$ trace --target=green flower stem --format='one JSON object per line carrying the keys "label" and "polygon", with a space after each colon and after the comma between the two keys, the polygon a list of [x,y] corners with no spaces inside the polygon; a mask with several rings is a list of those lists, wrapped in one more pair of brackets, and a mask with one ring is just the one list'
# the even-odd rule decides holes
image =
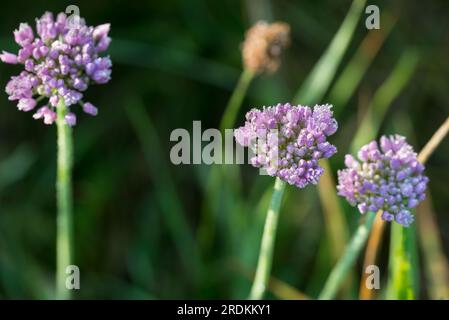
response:
{"label": "green flower stem", "polygon": [[364,223],[359,226],[347,247],[343,255],[334,267],[329,276],[322,291],[317,299],[324,300],[328,300],[335,297],[341,284],[345,281],[348,271],[354,263],[366,242],[374,220],[377,213],[371,212],[366,213]]}
{"label": "green flower stem", "polygon": [[72,194],[71,179],[73,144],[72,139],[72,131],[70,126],[66,123],[65,116],[67,112],[67,108],[63,99],[61,97],[57,107],[57,118],[56,122],[57,126],[57,179],[56,183],[57,199],[57,238],[56,249],[57,253],[56,288],[56,295],[58,299],[70,299],[70,291],[66,287],[66,267],[72,264],[73,246],[73,237]]}
{"label": "green flower stem", "polygon": [[394,222],[391,227],[390,255],[389,258],[389,279],[387,289],[387,298],[397,300],[411,300],[416,298],[418,289],[417,272],[417,253],[416,244],[415,225],[412,224],[410,227],[406,228]]}
{"label": "green flower stem", "polygon": [[270,204],[268,210],[263,233],[257,268],[249,299],[254,300],[258,300],[262,299],[266,289],[269,280],[273,257],[273,251],[275,240],[280,207],[285,187],[285,182],[284,182],[278,178],[276,178]]}
{"label": "green flower stem", "polygon": [[254,77],[254,73],[246,69],[242,73],[239,79],[236,87],[227,105],[220,124],[220,131],[223,133],[225,129],[230,129],[234,127],[235,121],[249,86],[251,82]]}

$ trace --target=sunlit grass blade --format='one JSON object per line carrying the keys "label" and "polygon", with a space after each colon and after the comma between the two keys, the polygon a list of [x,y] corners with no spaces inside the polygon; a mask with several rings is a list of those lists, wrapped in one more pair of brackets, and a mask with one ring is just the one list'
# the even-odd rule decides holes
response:
{"label": "sunlit grass blade", "polygon": [[376,265],[376,260],[378,251],[378,247],[380,246],[384,230],[386,223],[381,219],[381,215],[377,215],[366,247],[361,279],[360,283],[359,294],[359,300],[368,300],[372,299],[376,291],[366,286],[366,281],[369,275],[363,271],[370,265]]}
{"label": "sunlit grass blade", "polygon": [[425,163],[438,146],[447,135],[449,132],[449,118],[448,116],[444,122],[434,134],[429,141],[418,155],[418,159],[421,163]]}
{"label": "sunlit grass blade", "polygon": [[329,242],[332,254],[332,261],[336,261],[342,253],[349,238],[349,234],[346,221],[343,210],[339,202],[339,200],[334,194],[336,189],[336,185],[331,173],[331,169],[328,160],[324,160],[319,163],[327,174],[323,174],[318,184],[318,189],[321,205],[323,208],[324,218],[328,236],[330,237]]}
{"label": "sunlit grass blade", "polygon": [[414,224],[407,228],[397,223],[393,223],[391,226],[390,253],[389,258],[389,278],[387,292],[387,298],[397,300],[409,300],[416,299],[418,295],[419,282],[418,281],[418,262],[417,257],[416,234],[415,226]]}
{"label": "sunlit grass blade", "polygon": [[325,94],[349,45],[366,2],[365,0],[354,0],[349,11],[342,24],[324,53],[311,72],[297,93],[294,99],[295,103],[307,104],[319,102]]}

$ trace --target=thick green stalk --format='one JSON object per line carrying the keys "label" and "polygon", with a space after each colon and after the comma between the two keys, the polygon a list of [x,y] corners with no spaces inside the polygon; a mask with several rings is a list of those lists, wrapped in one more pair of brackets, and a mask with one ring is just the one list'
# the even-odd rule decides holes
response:
{"label": "thick green stalk", "polygon": [[418,289],[417,272],[416,232],[414,224],[407,228],[404,227],[397,223],[393,223],[391,227],[391,237],[389,263],[389,278],[387,290],[387,298],[397,300],[411,300],[416,298]]}
{"label": "thick green stalk", "polygon": [[356,260],[360,252],[365,244],[377,213],[372,212],[368,212],[365,217],[365,222],[359,226],[347,247],[343,255],[334,267],[329,276],[322,291],[317,299],[326,300],[334,298],[337,293],[339,288],[346,278],[348,271],[352,266]]}
{"label": "thick green stalk", "polygon": [[277,226],[281,202],[285,188],[285,182],[278,178],[276,178],[272,196],[265,223],[259,256],[257,268],[252,288],[250,294],[249,299],[254,300],[259,300],[263,298],[269,280],[273,257],[273,251],[276,235]]}
{"label": "thick green stalk", "polygon": [[72,205],[72,192],[71,181],[72,159],[73,148],[72,135],[72,130],[65,120],[65,116],[68,111],[63,98],[60,98],[57,108],[57,179],[56,183],[57,199],[57,238],[56,249],[57,253],[56,288],[56,295],[58,299],[70,299],[70,291],[66,286],[66,267],[72,264],[73,248],[73,228]]}

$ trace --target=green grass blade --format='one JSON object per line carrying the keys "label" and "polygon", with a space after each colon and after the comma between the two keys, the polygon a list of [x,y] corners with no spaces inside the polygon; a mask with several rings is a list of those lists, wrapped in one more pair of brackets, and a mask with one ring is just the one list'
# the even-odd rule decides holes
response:
{"label": "green grass blade", "polygon": [[318,298],[321,300],[326,300],[333,299],[336,295],[340,287],[345,280],[348,272],[356,260],[366,242],[374,221],[376,213],[372,212],[367,212],[364,218],[365,219],[364,223],[360,225],[347,247],[344,253],[331,272]]}
{"label": "green grass blade", "polygon": [[339,29],[333,38],[330,44],[305,81],[297,93],[294,99],[294,102],[304,104],[318,103],[323,97],[326,92],[349,45],[361,14],[365,6],[366,0],[354,0],[348,13]]}
{"label": "green grass blade", "polygon": [[428,192],[426,199],[417,208],[417,224],[419,240],[422,250],[423,263],[428,293],[430,299],[449,299],[449,264],[444,252],[441,237],[441,233],[438,227],[437,221],[435,219],[435,213],[432,204],[432,200],[430,195]]}
{"label": "green grass blade", "polygon": [[353,95],[360,82],[382,46],[386,38],[387,38],[395,23],[395,19],[391,18],[388,16],[382,16],[380,20],[385,21],[381,30],[371,30],[366,36],[359,46],[356,52],[338,78],[330,91],[328,101],[331,101],[335,107],[334,112],[336,115],[340,113],[349,100]]}
{"label": "green grass blade", "polygon": [[391,237],[389,263],[389,279],[387,293],[387,298],[395,300],[409,300],[416,299],[418,294],[418,283],[417,278],[418,266],[416,246],[416,232],[414,223],[410,227],[406,228],[395,222],[391,225]]}
{"label": "green grass blade", "polygon": [[356,133],[351,146],[351,153],[355,154],[360,148],[362,146],[375,138],[382,122],[390,106],[394,100],[398,96],[408,83],[412,76],[419,60],[419,55],[417,51],[413,49],[409,49],[402,54],[398,62],[389,76],[376,92],[368,108]]}

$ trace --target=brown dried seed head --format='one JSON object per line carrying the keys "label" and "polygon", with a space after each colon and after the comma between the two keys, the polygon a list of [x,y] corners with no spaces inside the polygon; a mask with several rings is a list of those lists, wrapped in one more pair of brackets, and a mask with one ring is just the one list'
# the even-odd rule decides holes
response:
{"label": "brown dried seed head", "polygon": [[245,68],[255,73],[259,73],[266,72],[270,73],[274,72],[279,68],[280,62],[280,57],[282,52],[289,44],[290,25],[280,22],[269,24],[263,21],[259,21],[246,32],[245,39],[242,50],[243,60]]}

